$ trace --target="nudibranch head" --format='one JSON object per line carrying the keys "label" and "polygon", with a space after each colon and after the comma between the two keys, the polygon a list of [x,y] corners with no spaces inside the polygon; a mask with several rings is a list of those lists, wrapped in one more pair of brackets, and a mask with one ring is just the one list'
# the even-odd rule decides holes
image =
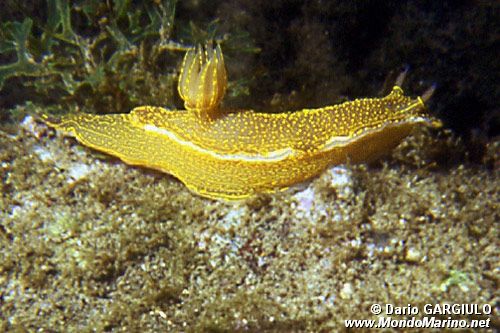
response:
{"label": "nudibranch head", "polygon": [[210,43],[204,49],[200,46],[187,52],[183,60],[178,87],[179,94],[184,101],[186,109],[201,112],[206,112],[217,109],[225,93],[227,86],[227,76],[222,52],[219,45],[214,48]]}

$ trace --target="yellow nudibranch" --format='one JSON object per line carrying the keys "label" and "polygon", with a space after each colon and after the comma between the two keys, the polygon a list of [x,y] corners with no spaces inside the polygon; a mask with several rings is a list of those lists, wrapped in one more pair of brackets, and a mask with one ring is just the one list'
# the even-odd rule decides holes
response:
{"label": "yellow nudibranch", "polygon": [[223,56],[219,46],[207,45],[204,49],[200,47],[188,51],[184,57],[177,90],[185,103],[186,110],[168,110],[160,107],[146,106],[137,107],[128,114],[99,115],[83,114],[67,115],[56,121],[45,117],[45,121],[51,126],[75,137],[82,144],[118,157],[126,163],[155,169],[171,174],[179,179],[191,190],[199,195],[212,198],[239,199],[259,193],[273,192],[314,177],[330,166],[349,161],[353,163],[369,161],[391,150],[416,126],[422,124],[439,128],[440,122],[426,114],[424,103],[426,96],[414,98],[406,97],[398,84],[384,98],[365,98],[321,108],[274,114],[258,112],[251,110],[221,110],[219,106],[226,90],[227,80]]}

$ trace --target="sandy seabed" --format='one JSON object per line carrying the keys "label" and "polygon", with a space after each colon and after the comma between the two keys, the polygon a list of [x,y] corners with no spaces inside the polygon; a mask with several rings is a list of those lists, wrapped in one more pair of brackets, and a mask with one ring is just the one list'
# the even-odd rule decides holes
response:
{"label": "sandy seabed", "polygon": [[[457,319],[491,319],[491,327],[499,328],[498,309],[500,182],[498,175],[498,142],[492,142],[488,161],[481,165],[468,163],[457,142],[449,134],[420,130],[406,140],[388,157],[373,165],[335,166],[310,183],[273,195],[264,195],[238,202],[208,200],[192,194],[177,180],[170,176],[130,166],[82,147],[72,139],[62,137],[28,117],[20,127],[0,134],[1,190],[0,217],[0,330],[16,332],[32,331],[55,332],[326,332],[343,330],[345,319],[378,319],[369,312],[373,303],[404,308],[417,307],[422,315],[425,304],[463,303],[490,304],[492,315],[452,316]],[[408,315],[393,316],[402,320]]]}

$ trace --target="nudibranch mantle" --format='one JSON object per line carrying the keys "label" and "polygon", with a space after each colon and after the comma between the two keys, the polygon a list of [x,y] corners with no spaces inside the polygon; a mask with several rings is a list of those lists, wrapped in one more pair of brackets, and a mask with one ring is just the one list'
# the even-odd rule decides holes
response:
{"label": "nudibranch mantle", "polygon": [[98,115],[68,115],[57,121],[45,120],[48,124],[75,137],[82,144],[118,157],[126,163],[155,169],[174,175],[195,193],[209,198],[240,199],[259,193],[269,193],[312,178],[330,166],[350,161],[354,163],[368,161],[390,151],[419,124],[439,127],[441,122],[432,118],[426,113],[423,99],[407,97],[397,84],[388,95],[382,98],[370,98],[360,99],[322,108],[275,114],[257,112],[252,110],[220,110],[219,106],[227,85],[227,79],[221,50],[219,46],[214,50],[208,45],[203,53],[200,49],[188,51],[184,59],[179,82],[179,92],[185,102],[186,110],[168,110],[160,107],[144,106],[135,108],[128,114]]}

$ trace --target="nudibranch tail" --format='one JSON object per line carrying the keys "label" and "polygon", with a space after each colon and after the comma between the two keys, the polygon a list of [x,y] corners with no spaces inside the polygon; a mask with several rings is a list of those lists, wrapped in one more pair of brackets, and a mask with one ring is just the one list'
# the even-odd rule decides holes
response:
{"label": "nudibranch tail", "polygon": [[204,50],[200,46],[187,52],[183,60],[178,87],[179,94],[184,101],[187,110],[193,110],[201,112],[209,111],[217,109],[223,98],[227,87],[227,76],[222,52],[218,44],[215,49],[208,43]]}

